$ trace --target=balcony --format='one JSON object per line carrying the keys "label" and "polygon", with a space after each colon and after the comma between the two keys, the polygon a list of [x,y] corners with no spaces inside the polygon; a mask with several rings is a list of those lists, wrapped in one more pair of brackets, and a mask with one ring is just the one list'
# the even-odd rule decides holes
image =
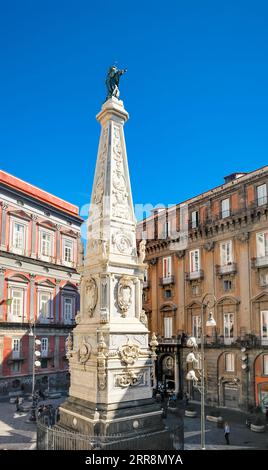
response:
{"label": "balcony", "polygon": [[267,267],[268,265],[268,256],[264,256],[266,257],[262,257],[252,258],[252,267],[254,268],[258,268]]}
{"label": "balcony", "polygon": [[236,263],[228,263],[227,265],[223,265],[223,266],[216,265],[216,273],[218,276],[222,276],[228,274],[235,274],[237,271],[237,267]]}
{"label": "balcony", "polygon": [[187,281],[198,280],[203,279],[204,275],[204,271],[202,270],[197,270],[199,271],[189,272],[191,273],[186,273],[186,279]]}
{"label": "balcony", "polygon": [[159,283],[160,286],[163,286],[173,284],[175,283],[175,276],[173,275],[171,275],[166,277],[160,278]]}

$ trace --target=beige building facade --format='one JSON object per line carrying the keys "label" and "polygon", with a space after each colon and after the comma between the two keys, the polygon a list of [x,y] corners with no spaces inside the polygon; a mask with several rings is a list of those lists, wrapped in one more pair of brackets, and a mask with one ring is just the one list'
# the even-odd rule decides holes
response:
{"label": "beige building facade", "polygon": [[187,368],[185,358],[189,351],[185,346],[185,336],[195,336],[200,344],[202,300],[207,293],[216,301],[212,311],[217,325],[205,331],[206,400],[208,404],[225,406],[231,408],[247,408],[251,405],[260,405],[264,411],[268,404],[268,210],[267,198],[268,166],[249,173],[237,173],[227,176],[223,184],[173,207],[154,211],[138,225],[137,239],[147,238],[146,259],[148,266],[144,282],[143,305],[148,318],[149,330],[157,333],[159,342],[156,372],[157,382],[182,394],[187,389],[193,399],[199,399],[199,393],[185,379]]}

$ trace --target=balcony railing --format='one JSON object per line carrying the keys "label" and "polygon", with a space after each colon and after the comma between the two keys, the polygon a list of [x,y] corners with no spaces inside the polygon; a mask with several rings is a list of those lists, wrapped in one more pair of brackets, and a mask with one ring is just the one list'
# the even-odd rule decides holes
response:
{"label": "balcony railing", "polygon": [[203,279],[204,275],[204,271],[203,270],[199,270],[197,271],[186,273],[186,280],[190,281],[194,280]]}
{"label": "balcony railing", "polygon": [[229,263],[226,265],[221,266],[217,265],[216,268],[216,274],[220,276],[227,274],[233,274],[237,272],[237,267],[236,263]]}
{"label": "balcony railing", "polygon": [[268,265],[268,256],[266,256],[262,257],[252,258],[252,267],[259,268],[263,267],[267,267]]}
{"label": "balcony railing", "polygon": [[174,284],[175,282],[175,277],[174,275],[170,275],[170,276],[160,278],[159,282],[160,286],[168,285],[170,284]]}

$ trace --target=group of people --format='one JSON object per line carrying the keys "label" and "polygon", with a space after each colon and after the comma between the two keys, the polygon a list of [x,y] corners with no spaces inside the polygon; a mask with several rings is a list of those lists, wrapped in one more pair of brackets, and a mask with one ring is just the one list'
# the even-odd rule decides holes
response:
{"label": "group of people", "polygon": [[51,404],[47,405],[43,404],[38,407],[37,414],[37,418],[45,425],[50,427],[54,425],[58,422],[59,418],[59,407],[55,407]]}

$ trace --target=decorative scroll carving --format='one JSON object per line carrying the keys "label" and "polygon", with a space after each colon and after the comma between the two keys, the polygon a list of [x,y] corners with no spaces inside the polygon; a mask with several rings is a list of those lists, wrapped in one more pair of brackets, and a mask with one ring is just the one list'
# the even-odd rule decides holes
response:
{"label": "decorative scroll carving", "polygon": [[88,313],[90,317],[92,317],[97,303],[98,297],[98,290],[97,285],[95,280],[92,276],[90,279],[86,280],[85,287],[85,295],[86,313]]}
{"label": "decorative scroll carving", "polygon": [[84,337],[80,345],[78,352],[78,359],[81,364],[85,364],[89,359],[91,354],[92,348],[91,344],[87,341],[85,337]]}
{"label": "decorative scroll carving", "polygon": [[123,232],[119,231],[112,235],[112,243],[116,245],[117,250],[121,253],[127,254],[131,254],[132,250],[132,243],[131,239],[129,235]]}
{"label": "decorative scroll carving", "polygon": [[125,388],[131,386],[136,386],[142,383],[144,383],[144,373],[139,373],[135,372],[132,370],[128,370],[126,373],[122,374],[116,376],[116,386],[119,387]]}
{"label": "decorative scroll carving", "polygon": [[77,325],[78,324],[81,322],[81,316],[80,311],[77,311],[77,313],[75,317],[75,321]]}
{"label": "decorative scroll carving", "polygon": [[98,350],[97,357],[97,369],[98,385],[100,390],[104,390],[106,386],[106,379],[107,375],[106,370],[106,361],[107,353],[106,355],[107,347],[102,333],[100,333],[99,340],[97,346],[97,352]]}
{"label": "decorative scroll carving", "polygon": [[66,352],[66,356],[69,358],[71,356],[73,348],[73,342],[71,333],[69,333],[68,337],[67,337],[65,342]]}
{"label": "decorative scroll carving", "polygon": [[118,288],[118,301],[119,309],[120,307],[122,314],[121,312],[122,317],[125,317],[130,306],[132,302],[132,289],[133,283],[131,279],[127,276],[123,276],[119,281]]}
{"label": "decorative scroll carving", "polygon": [[129,365],[133,365],[136,361],[138,359],[140,350],[139,346],[134,344],[130,344],[128,340],[127,344],[121,346],[118,353],[120,358],[122,362],[128,366]]}
{"label": "decorative scroll carving", "polygon": [[127,186],[124,174],[124,168],[123,163],[121,142],[120,135],[120,130],[118,126],[114,126],[113,133],[113,156],[116,166],[115,170],[113,171],[112,182],[113,187],[112,196],[112,204],[113,216],[128,219],[130,215],[130,210],[128,201],[128,197]]}
{"label": "decorative scroll carving", "polygon": [[145,310],[142,310],[140,315],[140,319],[141,323],[143,323],[147,328],[148,324],[148,320]]}

